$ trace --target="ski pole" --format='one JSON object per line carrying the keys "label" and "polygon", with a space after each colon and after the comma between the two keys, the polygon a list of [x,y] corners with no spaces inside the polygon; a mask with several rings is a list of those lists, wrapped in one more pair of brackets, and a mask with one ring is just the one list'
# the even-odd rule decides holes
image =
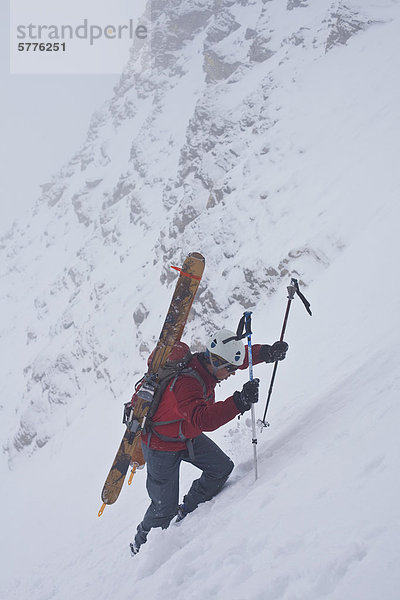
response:
{"label": "ski pole", "polygon": [[[251,382],[253,379],[253,370],[252,349],[251,334],[252,336],[251,327],[251,312],[244,312],[245,325],[245,329],[247,338],[248,348],[249,372],[249,377]],[[257,442],[256,429],[255,408],[253,403],[251,406],[252,438],[253,450],[254,463],[254,467],[255,481],[258,477],[257,456]]]}
{"label": "ski pole", "polygon": [[[291,304],[296,293],[302,301],[308,313],[312,315],[309,302],[300,291],[298,281],[298,280],[292,277],[291,284],[287,287],[288,295],[288,300],[283,323],[280,339],[279,341],[283,341],[286,330]],[[275,361],[267,398],[265,410],[262,420],[258,420],[258,423],[261,427],[261,432],[264,427],[268,427],[269,423],[265,420],[267,413],[272,393],[279,361]]]}

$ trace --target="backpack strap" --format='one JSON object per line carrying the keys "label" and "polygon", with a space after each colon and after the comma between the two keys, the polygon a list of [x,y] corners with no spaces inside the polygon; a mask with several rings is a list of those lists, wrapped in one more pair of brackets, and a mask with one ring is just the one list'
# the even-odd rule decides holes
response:
{"label": "backpack strap", "polygon": [[[186,442],[190,458],[194,460],[193,444],[191,439],[184,436],[182,432],[182,425],[185,419],[176,419],[168,421],[160,421],[156,422],[152,420],[147,420],[147,427],[149,431],[148,444],[150,447],[151,438],[153,434],[163,441],[170,442]],[[207,395],[207,388],[201,376],[192,368],[188,367],[173,376],[172,382],[169,386],[169,391],[172,391],[178,378],[182,376],[187,376],[192,377],[200,383],[203,389],[203,399],[207,402],[211,399],[212,395],[211,394]],[[179,422],[179,428],[178,437],[172,437],[161,434],[153,428],[166,425]],[[169,380],[162,393],[162,396],[169,384]]]}

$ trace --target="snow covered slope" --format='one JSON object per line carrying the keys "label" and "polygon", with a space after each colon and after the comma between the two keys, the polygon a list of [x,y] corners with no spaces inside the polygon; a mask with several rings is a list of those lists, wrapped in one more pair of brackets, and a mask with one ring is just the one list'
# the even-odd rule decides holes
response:
{"label": "snow covered slope", "polygon": [[[399,2],[278,1],[222,2],[152,2],[154,64],[150,73],[131,60],[110,102],[93,116],[86,144],[43,189],[32,213],[2,240],[1,366],[3,387],[1,419],[2,532],[9,545],[2,550],[2,597],[20,599],[131,598],[136,592],[151,598],[283,599],[346,598],[397,600],[399,519],[398,497],[399,445],[396,427],[399,415],[399,254],[397,240],[399,174],[396,163],[399,134],[398,34],[400,18]],[[278,339],[291,274],[305,284],[315,314],[310,319],[298,301],[293,307],[288,330],[290,353],[280,368],[269,417],[272,426],[259,435],[260,479],[252,482],[250,432],[245,419],[229,424],[213,436],[233,457],[237,466],[231,481],[219,497],[167,532],[155,532],[134,561],[127,554],[128,541],[147,504],[143,473],[137,473],[134,485],[98,520],[100,490],[122,433],[119,414],[158,334],[175,278],[168,268],[194,249],[206,255],[206,276],[185,335],[195,348],[217,324],[234,328],[245,307],[254,311],[255,343]],[[219,389],[221,399],[244,383],[244,373]],[[265,396],[271,367],[258,367]],[[182,474],[183,493],[196,471],[186,468]]]}

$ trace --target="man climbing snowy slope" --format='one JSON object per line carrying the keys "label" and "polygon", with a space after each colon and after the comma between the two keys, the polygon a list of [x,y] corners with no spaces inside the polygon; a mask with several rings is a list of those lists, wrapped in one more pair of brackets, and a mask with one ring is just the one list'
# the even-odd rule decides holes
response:
{"label": "man climbing snowy slope", "polygon": [[[155,527],[167,528],[174,517],[181,520],[201,503],[211,499],[222,489],[234,466],[232,460],[211,440],[202,432],[215,430],[247,410],[258,401],[258,379],[245,383],[241,391],[237,391],[223,402],[215,402],[215,388],[217,384],[235,374],[235,370],[248,368],[248,352],[244,344],[236,339],[236,334],[224,328],[214,334],[207,343],[205,351],[191,356],[184,373],[173,379],[164,392],[152,420],[149,432],[142,436],[143,453],[147,464],[147,489],[151,502],[131,544],[131,554],[136,554],[142,544],[146,542],[149,531]],[[279,341],[271,345],[253,345],[253,363],[272,363],[285,358],[288,347],[287,343]],[[181,461],[189,462],[202,471],[200,478],[193,481],[192,486],[179,506],[179,470]],[[174,358],[174,351],[178,354],[190,349],[180,341],[169,357]]]}

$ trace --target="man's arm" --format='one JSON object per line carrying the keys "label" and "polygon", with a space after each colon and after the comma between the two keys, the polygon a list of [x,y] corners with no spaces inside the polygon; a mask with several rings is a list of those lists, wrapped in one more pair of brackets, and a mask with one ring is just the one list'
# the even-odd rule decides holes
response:
{"label": "man's arm", "polygon": [[[257,344],[252,346],[252,352],[253,364],[259,364],[263,362],[267,363],[271,363],[282,360],[286,357],[286,353],[288,349],[288,344],[283,341],[277,341],[272,346],[268,345],[263,345]],[[249,367],[248,352],[248,347],[246,346],[245,350],[246,352],[244,362],[239,369],[244,370]]]}
{"label": "man's arm", "polygon": [[214,431],[237,416],[240,412],[236,406],[232,396],[223,401],[214,403],[206,402],[203,397],[203,390],[201,384],[193,378],[187,377],[181,377],[176,383],[173,390],[176,400],[178,412],[184,420],[194,427],[202,431]]}

